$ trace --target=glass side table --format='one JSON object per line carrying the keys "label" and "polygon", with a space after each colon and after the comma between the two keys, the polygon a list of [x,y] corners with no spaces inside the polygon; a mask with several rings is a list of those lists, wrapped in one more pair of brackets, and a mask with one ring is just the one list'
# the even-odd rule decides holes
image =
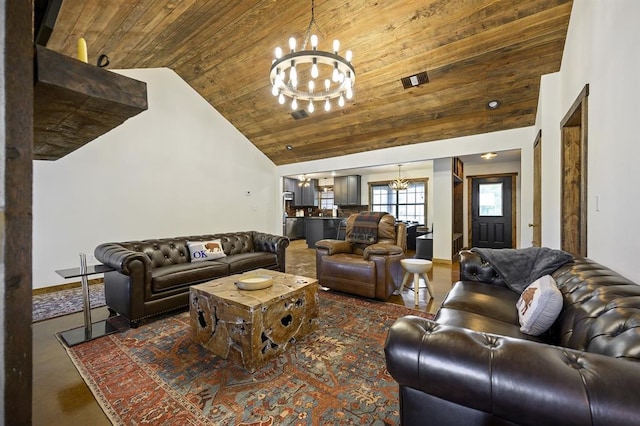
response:
{"label": "glass side table", "polygon": [[69,330],[60,333],[61,338],[69,347],[101,337],[118,331],[112,324],[105,320],[93,323],[91,319],[91,310],[89,294],[88,276],[115,270],[102,264],[87,266],[86,261],[86,255],[80,252],[80,267],[54,271],[65,279],[81,277],[83,300],[84,326]]}

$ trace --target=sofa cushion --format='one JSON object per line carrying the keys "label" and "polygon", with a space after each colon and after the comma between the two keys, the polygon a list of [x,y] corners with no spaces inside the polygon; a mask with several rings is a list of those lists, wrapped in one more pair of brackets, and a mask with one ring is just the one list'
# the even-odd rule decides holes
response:
{"label": "sofa cushion", "polygon": [[152,270],[152,277],[151,284],[153,292],[164,291],[179,287],[187,287],[191,285],[229,275],[229,265],[215,261],[210,262],[186,263],[166,266]]}
{"label": "sofa cushion", "polygon": [[443,302],[442,307],[460,311],[466,311],[481,315],[485,317],[512,324],[518,324],[518,316],[516,305],[519,295],[508,287],[485,283],[472,281],[461,281],[454,284]]}
{"label": "sofa cushion", "polygon": [[279,264],[277,262],[277,257],[275,253],[263,252],[248,252],[244,253],[232,254],[223,258],[217,259],[216,262],[223,263],[227,265],[229,269],[229,274],[241,273],[250,270],[262,268],[272,269]]}
{"label": "sofa cushion", "polygon": [[553,278],[549,275],[545,275],[535,281],[525,288],[517,302],[516,306],[518,310],[520,329],[523,333],[536,336],[541,334],[547,331],[555,321],[562,309],[563,303],[562,294],[558,289]]}
{"label": "sofa cushion", "polygon": [[214,260],[227,256],[223,250],[222,244],[220,239],[215,240],[205,241],[187,241],[187,245],[189,250],[191,262],[197,262]]}
{"label": "sofa cushion", "polygon": [[438,312],[434,320],[440,324],[445,324],[448,326],[455,326],[483,333],[495,334],[515,338],[540,342],[549,343],[548,335],[538,336],[533,336],[522,333],[518,322],[512,323],[502,321],[476,313],[453,309],[445,308],[441,308]]}

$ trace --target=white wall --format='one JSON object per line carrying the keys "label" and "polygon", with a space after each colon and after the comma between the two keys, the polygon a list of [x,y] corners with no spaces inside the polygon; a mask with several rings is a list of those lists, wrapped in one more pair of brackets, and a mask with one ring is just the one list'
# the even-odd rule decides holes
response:
{"label": "white wall", "polygon": [[[531,231],[526,225],[532,221],[532,161],[533,144],[536,133],[535,126],[437,141],[420,143],[325,159],[278,166],[279,177],[311,173],[317,173],[345,169],[390,164],[401,164],[414,161],[445,159],[450,163],[450,157],[493,151],[497,152],[516,149],[521,149],[521,163],[529,165],[520,171],[520,198],[517,241],[531,241],[532,236]],[[444,183],[438,184],[434,165],[434,178],[430,179],[429,206],[429,213],[433,219],[427,223],[434,223],[434,257],[440,259],[451,259],[451,246],[450,235],[438,237],[439,233],[451,229],[451,165],[449,164],[448,190],[444,191]],[[442,244],[438,243],[438,239],[442,240]]]}
{"label": "white wall", "polygon": [[89,262],[94,261],[93,250],[99,244],[105,242],[248,230],[281,233],[279,190],[276,166],[256,148],[171,69],[138,69],[119,72],[130,77],[147,82],[149,109],[72,153],[56,161],[34,161],[33,216],[33,277],[34,289],[66,282],[53,271],[78,266],[78,253],[87,253]]}
{"label": "white wall", "polygon": [[[640,149],[637,126],[640,116],[640,57],[636,43],[640,38],[640,25],[636,22],[640,16],[640,2],[636,0],[599,1],[595,0],[574,0],[561,69],[557,77],[543,79],[541,97],[543,106],[541,127],[543,142],[543,245],[559,246],[560,238],[559,228],[560,216],[558,193],[561,181],[559,161],[549,161],[549,157],[560,156],[560,122],[586,83],[591,87],[588,99],[588,184],[587,205],[588,227],[587,248],[589,257],[636,281],[640,281],[640,272],[635,264],[635,247],[640,233],[637,229],[637,213],[640,209],[640,187],[635,182]],[[556,103],[560,108],[546,108]]]}
{"label": "white wall", "polygon": [[540,97],[538,107],[537,127],[541,130],[541,200],[541,246],[560,248],[561,225],[560,221],[561,211],[561,186],[559,182],[561,166],[561,148],[560,121],[563,116],[559,101],[560,91],[560,73],[554,73],[542,77]]}

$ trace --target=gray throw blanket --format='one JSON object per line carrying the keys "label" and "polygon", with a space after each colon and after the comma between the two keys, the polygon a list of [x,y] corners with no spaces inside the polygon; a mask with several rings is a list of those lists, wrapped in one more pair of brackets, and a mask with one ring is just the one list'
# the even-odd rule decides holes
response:
{"label": "gray throw blanket", "polygon": [[548,247],[529,247],[521,249],[504,249],[472,248],[471,251],[479,255],[496,270],[507,286],[518,293],[521,294],[528,285],[539,278],[545,275],[550,274],[564,264],[573,260],[573,256],[565,251],[547,248]]}

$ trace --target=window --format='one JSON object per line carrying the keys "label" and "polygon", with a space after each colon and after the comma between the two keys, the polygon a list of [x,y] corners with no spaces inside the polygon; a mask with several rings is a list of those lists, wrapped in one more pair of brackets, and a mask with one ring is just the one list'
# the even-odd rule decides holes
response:
{"label": "window", "polygon": [[479,216],[495,216],[500,217],[503,215],[502,210],[503,203],[502,202],[502,183],[495,183],[490,184],[479,184]]}
{"label": "window", "polygon": [[398,221],[409,221],[421,223],[426,223],[426,180],[413,180],[409,189],[396,191],[391,189],[386,182],[382,183],[370,183],[370,189],[371,211],[385,211],[393,215]]}
{"label": "window", "polygon": [[334,194],[333,190],[323,190],[321,191],[320,192],[320,209],[325,209],[329,210],[333,209],[334,205]]}

